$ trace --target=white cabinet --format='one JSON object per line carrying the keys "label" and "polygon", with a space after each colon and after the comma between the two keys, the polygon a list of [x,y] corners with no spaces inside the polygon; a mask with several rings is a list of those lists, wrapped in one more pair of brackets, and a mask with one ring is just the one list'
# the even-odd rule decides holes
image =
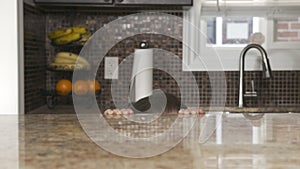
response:
{"label": "white cabinet", "polygon": [[3,23],[1,27],[0,26],[0,31],[3,32],[0,43],[1,49],[1,57],[3,58],[0,64],[0,75],[1,79],[0,88],[1,88],[0,107],[1,109],[0,114],[18,114],[18,108],[19,104],[18,99],[18,72],[19,68],[18,59],[18,15],[17,11],[18,7],[18,0],[1,0],[0,11],[0,19]]}

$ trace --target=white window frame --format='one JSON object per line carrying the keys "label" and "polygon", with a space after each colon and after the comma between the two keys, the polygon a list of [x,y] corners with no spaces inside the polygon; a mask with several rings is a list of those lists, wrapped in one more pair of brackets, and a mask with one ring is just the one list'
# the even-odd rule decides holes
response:
{"label": "white window frame", "polygon": [[[216,34],[216,44],[207,44],[207,40],[206,42],[206,46],[208,47],[212,47],[226,50],[227,49],[234,49],[234,50],[243,48],[246,44],[222,44],[223,25],[223,18],[221,17],[217,17],[216,22],[216,27],[218,28]],[[257,32],[261,32],[260,30],[261,20],[257,17],[253,17],[253,33]],[[201,26],[203,32],[207,33],[207,28],[206,24],[207,24],[204,18],[202,19],[203,23]]]}

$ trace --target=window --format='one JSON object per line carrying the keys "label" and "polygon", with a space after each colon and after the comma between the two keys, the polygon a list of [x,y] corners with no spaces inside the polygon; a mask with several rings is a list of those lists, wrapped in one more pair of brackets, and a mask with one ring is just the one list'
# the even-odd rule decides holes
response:
{"label": "window", "polygon": [[268,20],[267,29],[268,27],[268,32],[267,36],[268,36],[267,40],[268,40],[267,44],[269,49],[288,49],[299,50],[300,48],[300,19],[298,16],[300,16],[300,12],[297,17],[296,16],[286,17],[277,17],[270,20]]}
{"label": "window", "polygon": [[[201,55],[199,57],[190,52],[190,49],[183,47],[183,69],[188,71],[207,70],[222,70],[217,66],[214,67],[214,63],[220,62],[224,66],[223,70],[238,71],[238,59],[241,51],[247,44],[251,43],[251,35],[256,32],[261,32],[265,37],[266,42],[262,45],[271,53],[272,60],[276,63],[274,69],[275,71],[277,66],[278,70],[300,70],[300,65],[295,64],[300,58],[299,54],[300,48],[300,0],[200,0],[194,1],[194,6],[185,13],[184,18],[201,30],[201,33],[184,26],[184,34],[183,38],[188,46]],[[247,62],[248,70],[259,70],[261,65],[254,57],[247,57],[251,60]],[[221,56],[220,57],[212,59],[216,52]]]}
{"label": "window", "polygon": [[207,33],[206,31],[207,37],[207,43],[210,44],[216,44],[217,42],[217,34],[216,36],[217,32],[216,19],[216,17],[211,17],[206,19],[206,23]]}
{"label": "window", "polygon": [[245,18],[237,17],[211,17],[206,19],[207,44],[211,45],[220,46],[230,45],[234,46],[238,46],[242,44],[246,44],[250,43],[251,39],[251,34],[255,32],[252,31],[254,30],[253,25],[253,18],[251,17],[243,17]]}
{"label": "window", "polygon": [[253,21],[252,17],[248,18],[223,18],[222,38],[222,44],[248,44],[250,41],[250,37],[253,32]]}
{"label": "window", "polygon": [[280,19],[275,19],[274,22],[274,41],[277,42],[300,42],[300,18],[282,18]]}

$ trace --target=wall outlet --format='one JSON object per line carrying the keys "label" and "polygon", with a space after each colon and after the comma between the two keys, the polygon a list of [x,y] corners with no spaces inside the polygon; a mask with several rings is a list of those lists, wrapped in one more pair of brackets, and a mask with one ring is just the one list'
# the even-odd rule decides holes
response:
{"label": "wall outlet", "polygon": [[119,58],[117,57],[105,57],[105,77],[103,78],[108,79],[118,79],[118,62]]}

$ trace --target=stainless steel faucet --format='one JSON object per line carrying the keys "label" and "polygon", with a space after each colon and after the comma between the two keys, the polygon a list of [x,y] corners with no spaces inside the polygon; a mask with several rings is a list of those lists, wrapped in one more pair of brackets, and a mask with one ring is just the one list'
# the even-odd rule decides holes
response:
{"label": "stainless steel faucet", "polygon": [[269,61],[266,52],[262,46],[257,44],[249,44],[243,49],[240,55],[239,74],[239,100],[238,107],[243,107],[244,105],[244,100],[243,102],[244,96],[244,77],[245,61],[245,57],[248,51],[253,48],[257,49],[260,53],[262,58],[263,70],[263,77],[266,78],[272,78],[272,73]]}

